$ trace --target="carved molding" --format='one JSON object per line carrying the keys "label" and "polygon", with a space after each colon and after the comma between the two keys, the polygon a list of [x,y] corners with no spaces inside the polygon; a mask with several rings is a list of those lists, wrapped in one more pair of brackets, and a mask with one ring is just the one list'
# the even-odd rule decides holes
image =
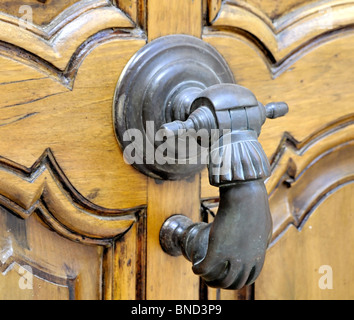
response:
{"label": "carved molding", "polygon": [[31,14],[31,19],[36,25],[40,25],[44,26],[48,24],[62,12],[67,8],[81,1],[87,2],[91,0],[64,0],[60,1],[50,0],[2,0],[0,3],[0,11],[12,16],[28,18]]}
{"label": "carved molding", "polygon": [[123,210],[117,209],[107,209],[96,205],[83,197],[72,185],[58,165],[51,150],[47,149],[39,159],[30,168],[26,168],[7,159],[0,158],[0,204],[24,219],[36,212],[45,223],[58,233],[69,239],[85,243],[103,245],[110,244],[113,239],[129,230],[136,221],[138,213],[145,208],[140,207]]}
{"label": "carved molding", "polygon": [[123,11],[134,21],[136,25],[140,27],[144,30],[146,30],[147,20],[147,0],[112,0],[116,5],[120,9]]}
{"label": "carved molding", "polygon": [[301,142],[296,141],[291,135],[285,133],[281,144],[272,160],[273,173],[267,182],[267,188],[270,195],[270,205],[273,218],[273,241],[279,236],[292,224],[300,230],[315,207],[337,188],[354,180],[354,169],[352,164],[354,156],[354,113],[327,125]]}
{"label": "carved molding", "polygon": [[208,0],[208,7],[209,21],[211,22],[215,19],[217,15],[220,11],[222,3],[222,0]]}
{"label": "carved molding", "polygon": [[304,141],[297,141],[290,133],[285,132],[277,150],[271,159],[272,175],[267,181],[267,188],[269,193],[271,194],[277,186],[284,175],[295,178],[309,166],[316,158],[337,146],[350,142],[354,139],[354,133],[353,129],[354,119],[354,114],[350,114],[342,118],[336,120],[324,126],[310,135]]}
{"label": "carved molding", "polygon": [[89,0],[76,3],[61,13],[49,24],[45,26],[39,26],[27,22],[24,28],[22,19],[0,12],[0,41],[4,42],[22,49],[48,62],[60,70],[64,70],[78,47],[90,37],[103,30],[115,28],[134,28],[134,23],[120,10],[116,7],[108,0]]}
{"label": "carved molding", "polygon": [[260,9],[245,1],[239,0],[226,0],[221,4],[219,14],[214,13],[215,18],[211,23],[211,28],[206,28],[205,33],[207,36],[216,32],[236,33],[240,33],[249,38],[267,51],[274,63],[281,63],[306,47],[310,47],[315,43],[319,42],[321,38],[325,38],[333,32],[337,30],[342,30],[346,28],[350,28],[354,21],[354,2],[350,0],[329,0],[313,2],[299,7],[277,18],[272,19]]}
{"label": "carved molding", "polygon": [[[81,63],[90,52],[96,46],[111,40],[123,38],[121,34],[117,34],[114,30],[103,30],[88,38],[80,45],[76,49],[71,55],[66,58],[67,59],[65,67],[61,69],[57,67],[44,58],[27,51],[24,49],[0,40],[0,55],[10,58],[21,63],[32,67],[39,70],[43,73],[48,75],[72,91],[77,72]],[[139,36],[130,36],[131,40],[145,40]],[[35,48],[34,44],[33,48]]]}

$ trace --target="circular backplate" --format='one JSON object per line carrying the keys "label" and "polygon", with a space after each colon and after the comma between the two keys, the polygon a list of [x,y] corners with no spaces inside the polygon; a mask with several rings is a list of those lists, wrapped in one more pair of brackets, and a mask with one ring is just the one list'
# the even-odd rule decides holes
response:
{"label": "circular backplate", "polygon": [[197,38],[185,35],[173,35],[160,38],[148,44],[135,54],[122,72],[116,88],[113,110],[115,131],[126,161],[145,174],[154,178],[176,180],[192,176],[203,168],[205,164],[182,159],[178,154],[178,139],[174,140],[175,149],[172,153],[164,150],[167,155],[161,154],[157,158],[157,153],[163,149],[164,139],[162,142],[157,133],[160,127],[166,123],[172,121],[170,109],[173,98],[184,90],[190,88],[201,91],[213,85],[223,83],[234,83],[233,75],[224,59],[212,46]]}

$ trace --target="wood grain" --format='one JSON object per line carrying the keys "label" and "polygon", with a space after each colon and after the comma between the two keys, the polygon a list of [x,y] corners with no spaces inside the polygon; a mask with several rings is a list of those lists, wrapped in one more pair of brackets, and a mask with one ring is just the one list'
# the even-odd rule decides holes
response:
{"label": "wood grain", "polygon": [[106,240],[111,239],[127,231],[136,220],[135,216],[139,209],[125,210],[109,210],[95,205],[81,196],[69,182],[58,165],[50,149],[48,149],[36,162],[30,169],[24,168],[19,165],[5,159],[0,159],[0,204],[19,215],[22,219],[26,219],[36,211],[40,211],[44,222],[51,226],[54,230],[66,237],[78,241],[104,244]]}
{"label": "wood grain", "polygon": [[108,294],[107,299],[122,300],[142,300],[146,299],[146,284],[147,280],[146,275],[147,263],[146,240],[147,242],[146,231],[147,216],[145,208],[137,214],[137,222],[132,226],[131,230],[118,239],[114,243],[113,247],[108,249],[107,256],[112,261],[106,265],[111,265],[112,269],[105,269],[107,277],[110,277],[111,285],[111,290]]}
{"label": "wood grain", "polygon": [[120,9],[124,11],[135,23],[138,26],[144,30],[146,30],[147,14],[146,15],[147,5],[147,0],[115,0],[116,6]]}
{"label": "wood grain", "polygon": [[[255,298],[259,299],[324,300],[348,300],[353,299],[354,293],[353,283],[354,279],[353,267],[354,262],[351,250],[354,243],[353,216],[353,206],[352,195],[354,191],[354,184],[350,183],[330,192],[314,209],[300,231],[291,226],[272,248],[268,251],[263,271],[255,287]],[[320,287],[320,278],[329,275],[325,272],[321,272],[321,266],[330,266],[333,272],[333,289],[324,289]]]}
{"label": "wood grain", "polygon": [[208,0],[208,21],[211,22],[215,19],[221,8],[222,2],[222,0]]}
{"label": "wood grain", "polygon": [[[95,246],[85,246],[62,237],[48,228],[46,224],[40,223],[36,215],[30,216],[25,222],[17,217],[13,217],[11,213],[1,208],[0,213],[1,228],[0,233],[1,254],[0,271],[0,293],[1,299],[98,299],[102,298],[101,280],[102,276],[101,264],[102,248]],[[24,289],[20,285],[25,279],[29,279],[31,286]],[[27,268],[30,272],[25,274],[29,277],[24,279],[25,271],[19,268]],[[4,249],[8,250],[8,254],[4,256]],[[26,230],[25,235],[22,233]]]}
{"label": "wood grain", "polygon": [[127,14],[128,14],[131,19],[135,22],[138,22],[139,12],[138,10],[139,8],[138,0],[116,0],[112,1],[116,4],[116,6]]}
{"label": "wood grain", "polygon": [[[200,181],[198,174],[194,179],[189,181],[166,181],[162,183],[149,178],[148,182],[147,239],[147,274],[146,299],[199,299],[199,278],[191,271],[191,264],[183,257],[178,258],[169,256],[162,251],[159,242],[159,231],[164,221],[173,214],[180,213],[189,216],[194,221],[199,221],[200,201]],[[202,22],[202,0],[191,1],[187,0],[178,1],[162,0],[148,0],[148,37],[149,41],[165,35],[183,33],[200,37]]]}
{"label": "wood grain", "polygon": [[182,256],[178,257],[172,257],[163,252],[160,246],[159,239],[159,235],[160,229],[165,220],[174,214],[183,214],[189,217],[196,222],[200,221],[199,182],[199,176],[197,175],[194,180],[177,182],[167,181],[162,182],[149,179],[148,184],[148,215],[147,234],[148,238],[147,249],[147,299],[169,299],[177,300],[181,299],[194,300],[199,298],[199,277],[193,274],[192,269],[192,264]]}
{"label": "wood grain", "polygon": [[[0,154],[5,157],[28,168],[30,168],[49,146],[64,173],[74,187],[86,198],[103,207],[115,209],[133,207],[146,204],[146,178],[124,162],[121,151],[115,138],[112,123],[112,101],[119,74],[129,59],[145,42],[138,39],[125,39],[115,35],[93,51],[90,47],[89,53],[76,72],[75,83],[72,91],[39,71],[8,58],[0,57],[0,63],[5,72],[1,74],[1,118],[0,135],[7,139],[1,139]],[[135,189],[134,194],[129,193],[131,188]],[[9,80],[7,74],[12,74]]]}
{"label": "wood grain", "polygon": [[165,0],[149,0],[147,5],[149,17],[148,22],[148,37],[149,41],[165,35],[176,34],[187,34],[199,37],[201,36],[202,24],[202,0],[181,0],[177,1]]}
{"label": "wood grain", "polygon": [[[304,6],[305,5],[317,5],[319,1],[315,0],[296,0],[276,1],[251,0],[243,0],[242,2],[256,8],[260,11],[264,12],[270,19],[276,19],[286,14]],[[335,3],[335,1],[331,0],[329,1],[322,1],[323,3],[327,2],[328,3]]]}
{"label": "wood grain", "polygon": [[[278,167],[282,172],[281,177],[279,172],[275,172],[273,180],[268,185],[270,192],[270,204],[273,217],[273,239],[275,239],[291,224],[299,227],[306,218],[308,213],[320,200],[326,193],[344,183],[353,180],[354,176],[354,170],[351,161],[353,149],[353,125],[342,128],[320,140],[302,154],[293,153],[285,155]],[[276,182],[273,190],[271,184]]]}

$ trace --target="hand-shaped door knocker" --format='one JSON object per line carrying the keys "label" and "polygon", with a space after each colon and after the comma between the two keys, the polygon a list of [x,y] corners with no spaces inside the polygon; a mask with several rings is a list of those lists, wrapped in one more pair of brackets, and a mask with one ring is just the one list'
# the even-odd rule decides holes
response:
{"label": "hand-shaped door knocker", "polygon": [[[175,35],[158,39],[148,44],[133,57],[123,72],[118,83],[114,103],[114,115],[117,138],[123,150],[134,149],[134,153],[125,152],[125,157],[135,168],[152,177],[160,179],[181,179],[195,174],[207,164],[210,184],[219,187],[220,197],[219,208],[213,223],[193,222],[184,215],[175,215],[166,220],[160,231],[160,243],[165,252],[174,256],[183,255],[192,262],[194,272],[202,277],[210,287],[238,289],[255,281],[263,266],[266,251],[272,232],[272,222],[264,180],[271,175],[269,162],[258,140],[261,128],[267,118],[275,118],[286,115],[289,106],[282,102],[263,106],[249,90],[236,84],[227,63],[215,49],[198,38],[182,35]],[[182,151],[177,147],[191,139],[195,139],[196,150],[190,147]],[[168,146],[173,146],[173,152],[168,152]]]}

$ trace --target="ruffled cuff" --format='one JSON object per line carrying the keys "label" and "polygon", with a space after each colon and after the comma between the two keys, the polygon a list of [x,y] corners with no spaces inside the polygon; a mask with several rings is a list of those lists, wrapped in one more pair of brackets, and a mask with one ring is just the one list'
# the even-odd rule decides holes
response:
{"label": "ruffled cuff", "polygon": [[271,173],[269,161],[262,147],[257,139],[257,132],[250,130],[246,130],[242,131],[233,131],[222,136],[217,142],[212,145],[210,154],[209,165],[209,180],[212,185],[217,186],[228,184],[239,181],[262,179],[269,177]]}

